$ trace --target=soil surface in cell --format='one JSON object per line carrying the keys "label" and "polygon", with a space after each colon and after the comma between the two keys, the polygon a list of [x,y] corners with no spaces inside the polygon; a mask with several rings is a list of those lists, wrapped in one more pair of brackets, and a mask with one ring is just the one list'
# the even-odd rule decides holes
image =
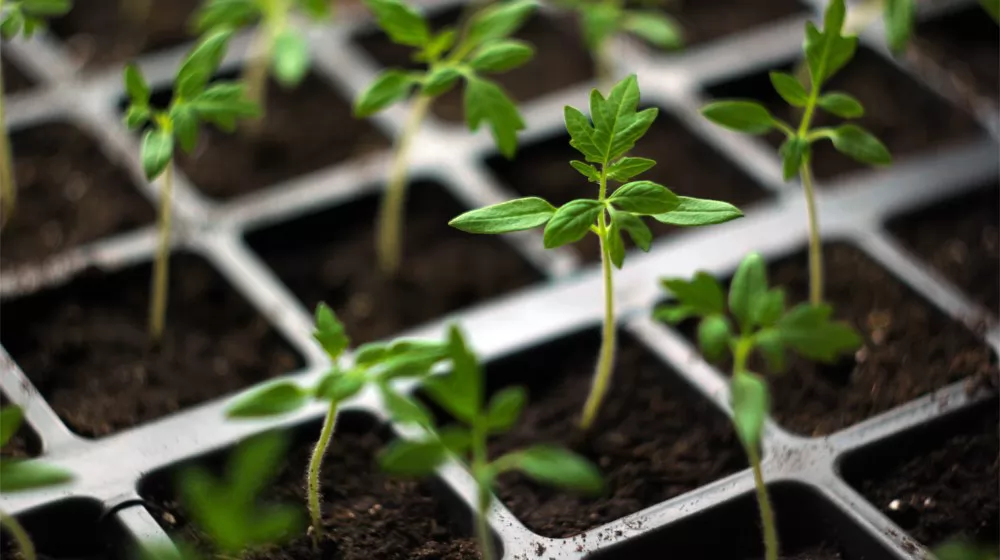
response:
{"label": "soil surface in cell", "polygon": [[[233,134],[210,126],[204,127],[198,145],[190,155],[182,153],[178,159],[179,166],[201,192],[212,198],[227,200],[387,147],[389,142],[367,121],[353,118],[350,104],[341,98],[319,77],[311,73],[296,88],[284,89],[272,81],[268,84],[264,119],[253,124],[245,123]],[[236,75],[225,78],[237,79]]]}
{"label": "soil surface in cell", "polygon": [[500,476],[497,495],[516,517],[532,530],[547,537],[568,537],[633,513],[716,480],[747,466],[745,459],[728,419],[682,382],[676,375],[629,336],[621,337],[611,387],[588,437],[582,437],[577,424],[588,393],[600,341],[596,331],[578,334],[489,366],[490,385],[495,389],[517,384],[528,385],[529,403],[515,427],[490,443],[490,457],[536,444],[548,443],[566,446],[590,458],[599,468],[607,483],[605,494],[596,498],[582,497],[539,485],[516,472]]}
{"label": "soil surface in cell", "polygon": [[526,286],[541,278],[529,264],[518,256],[513,248],[497,237],[465,234],[448,226],[448,221],[465,210],[437,184],[411,184],[405,217],[403,257],[397,276],[391,279],[380,270],[375,249],[375,223],[380,196],[373,194],[347,204],[249,235],[248,242],[308,309],[313,309],[320,301],[329,304],[345,324],[354,344],[377,340],[451,312]]}
{"label": "soil surface in cell", "polygon": [[[712,148],[699,140],[672,116],[661,110],[656,120],[629,155],[654,159],[658,164],[633,180],[651,180],[666,186],[678,195],[726,201],[743,209],[766,197],[768,193]],[[569,136],[561,136],[523,148],[514,162],[498,157],[491,158],[488,163],[503,183],[521,196],[538,196],[557,206],[578,198],[598,198],[598,187],[570,166],[569,161],[583,159],[581,154],[569,145]],[[597,235],[588,235],[574,245],[586,261],[600,261],[600,250]],[[691,229],[663,224],[647,217],[645,221],[657,238]],[[624,235],[626,247],[633,247],[631,239]]]}
{"label": "soil surface in cell", "polygon": [[0,234],[0,267],[4,268],[41,261],[62,251],[115,234],[134,229],[154,220],[153,206],[135,189],[127,172],[108,158],[94,140],[72,125],[56,121],[16,132],[11,137],[18,195],[13,217]]}
{"label": "soil surface in cell", "polygon": [[878,478],[861,481],[860,487],[863,494],[886,515],[924,545],[932,547],[955,536],[963,536],[975,542],[995,546],[1000,543],[1000,451],[999,413],[995,403],[980,413],[976,419],[939,445],[916,456],[909,455]]}
{"label": "soil surface in cell", "polygon": [[[324,535],[319,553],[312,550],[312,539],[303,532],[284,545],[249,553],[243,557],[249,560],[288,560],[306,558],[320,558],[335,560],[465,560],[479,557],[476,543],[455,529],[435,488],[427,481],[391,477],[379,471],[375,456],[387,443],[386,439],[356,423],[341,418],[335,435],[327,451],[321,472],[321,488]],[[187,522],[187,516],[167,484],[151,482],[147,495],[154,517],[170,532],[205,550],[211,550],[205,535]],[[305,488],[303,482],[314,441],[304,441],[288,454],[289,460],[281,467],[277,482],[267,485],[263,499],[268,502],[305,505]]]}
{"label": "soil surface in cell", "polygon": [[[535,15],[512,37],[530,43],[535,49],[534,58],[527,64],[514,70],[496,74],[487,74],[488,78],[499,83],[516,102],[528,101],[590,80],[593,70],[591,59],[572,19],[567,17],[555,18]],[[403,67],[417,69],[426,69],[423,65],[412,61],[413,49],[393,44],[381,33],[370,33],[355,39],[377,62],[386,67]],[[462,122],[465,118],[463,96],[464,86],[460,86],[437,99],[432,106],[433,113],[442,119],[453,122]],[[436,30],[455,23],[461,15],[459,10],[448,10],[431,19],[432,25]]]}
{"label": "soil surface in cell", "polygon": [[[851,94],[861,102],[865,109],[865,115],[854,122],[871,132],[885,144],[895,161],[920,154],[927,155],[945,146],[977,138],[983,133],[974,120],[964,112],[954,108],[869,50],[861,48],[856,55],[824,88],[824,92],[841,91]],[[800,122],[802,110],[791,106],[778,96],[770,82],[768,72],[764,72],[710,89],[710,94],[717,98],[751,98],[763,102],[774,115],[795,126]],[[813,169],[816,177],[822,180],[869,167],[836,151],[828,141],[813,143]],[[838,126],[846,120],[818,110],[811,127]],[[765,137],[776,148],[786,139],[782,133],[775,131]]]}
{"label": "soil surface in cell", "polygon": [[88,270],[66,287],[3,303],[0,342],[68,427],[82,436],[97,437],[138,425],[295,369],[301,361],[267,324],[204,260],[185,255],[172,258],[166,328],[159,346],[151,345],[147,331],[151,267],[146,265],[111,274]]}
{"label": "soil surface in cell", "polygon": [[174,46],[193,40],[190,24],[191,15],[199,4],[199,0],[150,0],[148,13],[132,12],[122,9],[122,5],[140,6],[144,2],[132,1],[126,3],[119,0],[84,0],[75,2],[71,11],[64,16],[50,20],[49,26],[53,33],[65,42],[78,62],[91,69],[111,67],[121,64],[139,55]]}
{"label": "soil surface in cell", "polygon": [[779,557],[783,560],[841,560],[845,558],[835,547],[823,544],[811,547],[792,554],[783,554]]}
{"label": "soil surface in cell", "polygon": [[995,184],[954,200],[936,204],[913,215],[901,218],[890,226],[893,232],[905,242],[913,251],[976,301],[984,306],[996,317],[1000,314],[1000,220],[997,210],[1000,205],[1000,187]]}
{"label": "soil surface in cell", "polygon": [[918,25],[914,43],[907,52],[907,59],[929,79],[933,79],[933,74],[925,70],[925,65],[932,61],[947,71],[953,80],[949,87],[958,87],[963,96],[973,94],[992,98],[996,104],[1000,88],[1000,54],[995,47],[1000,41],[1000,29],[978,4],[968,8]]}
{"label": "soil surface in cell", "polygon": [[22,92],[32,87],[33,83],[31,79],[21,71],[16,64],[11,62],[5,57],[0,57],[0,73],[2,73],[3,89],[3,94],[10,94]]}
{"label": "soil surface in cell", "polygon": [[804,5],[794,0],[755,0],[751,1],[733,0],[670,0],[663,2],[656,0],[635,0],[626,2],[638,9],[650,8],[659,9],[675,19],[680,26],[685,46],[698,45],[712,41],[734,33],[746,31],[803,12]]}

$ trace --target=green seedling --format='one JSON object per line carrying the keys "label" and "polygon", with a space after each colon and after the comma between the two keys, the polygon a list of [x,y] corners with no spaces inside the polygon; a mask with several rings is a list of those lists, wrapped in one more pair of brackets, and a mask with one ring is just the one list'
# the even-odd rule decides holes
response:
{"label": "green seedling", "polygon": [[[653,235],[641,218],[650,217],[662,223],[683,226],[695,226],[721,223],[743,216],[737,208],[724,202],[678,196],[662,185],[645,180],[631,181],[634,177],[656,165],[652,159],[624,156],[645,133],[659,112],[654,108],[637,111],[640,93],[636,78],[633,74],[617,84],[606,99],[595,89],[590,96],[591,123],[580,110],[565,106],[566,127],[571,137],[570,144],[584,156],[586,162],[570,161],[570,165],[598,187],[598,198],[572,200],[558,209],[539,197],[521,198],[467,212],[451,220],[450,225],[463,231],[480,234],[501,234],[544,226],[544,247],[550,249],[579,241],[589,232],[596,234],[600,241],[604,286],[604,319],[602,343],[595,376],[582,416],[581,427],[587,430],[595,419],[612,374],[615,348],[615,334],[612,265],[620,269],[625,259],[622,231],[628,232],[634,243],[645,252],[649,250]],[[620,187],[609,189],[611,181],[623,183]]]}
{"label": "green seedling", "polygon": [[[11,459],[0,456],[0,492],[6,493],[44,488],[63,484],[72,480],[72,474],[61,468],[39,460]],[[12,516],[0,510],[0,527],[11,535],[25,560],[36,560],[36,555],[34,545],[24,527]],[[20,407],[12,405],[0,408],[0,448],[5,447],[23,423],[23,413]]]}
{"label": "green seedling", "polygon": [[247,97],[263,109],[266,105],[266,82],[269,72],[282,87],[289,88],[297,86],[304,78],[309,66],[309,47],[303,30],[294,25],[291,17],[296,8],[311,19],[318,22],[326,20],[330,14],[330,0],[207,0],[195,15],[195,28],[198,34],[221,28],[237,29],[256,23],[257,27],[251,54],[242,77],[247,89]]}
{"label": "green seedling", "polygon": [[999,557],[996,546],[991,547],[974,543],[962,538],[953,538],[935,548],[933,552],[934,557],[938,560],[998,560]]}
{"label": "green seedling", "polygon": [[514,157],[517,145],[517,132],[526,126],[515,104],[499,85],[485,76],[521,67],[531,59],[534,51],[530,44],[508,37],[520,28],[537,7],[533,0],[515,0],[486,7],[472,15],[461,30],[447,28],[433,34],[426,19],[416,10],[400,0],[365,0],[366,5],[374,12],[378,24],[394,43],[416,49],[413,59],[426,65],[426,71],[386,70],[380,73],[369,87],[356,100],[353,113],[359,117],[367,117],[415,95],[406,124],[397,140],[393,162],[379,212],[376,244],[381,269],[392,276],[398,269],[401,255],[403,209],[405,204],[408,154],[413,141],[434,99],[449,91],[461,80],[465,81],[464,100],[465,119],[470,130],[475,131],[484,123],[488,124],[501,153],[508,158]]}
{"label": "green seedling", "polygon": [[195,46],[180,65],[173,86],[173,96],[168,108],[162,111],[150,105],[151,89],[137,66],[130,64],[125,67],[123,78],[130,104],[125,117],[126,126],[133,129],[146,128],[141,145],[141,161],[146,180],[153,181],[162,176],[158,223],[159,243],[154,265],[149,321],[149,333],[152,340],[157,343],[161,339],[165,321],[167,298],[172,199],[174,142],[189,154],[196,146],[201,123],[210,123],[225,131],[234,131],[238,119],[251,118],[259,115],[259,107],[246,98],[244,85],[231,82],[208,83],[224,56],[232,31],[218,30],[208,34]]}
{"label": "green seedling", "polygon": [[762,521],[767,560],[778,560],[779,546],[773,511],[762,475],[759,446],[771,399],[767,384],[763,378],[749,369],[748,360],[755,351],[764,359],[767,369],[774,373],[785,372],[788,351],[814,361],[831,362],[858,349],[862,341],[852,328],[844,323],[831,321],[832,308],[825,304],[802,303],[786,311],[785,292],[779,288],[769,288],[765,264],[760,255],[753,253],[744,259],[733,277],[728,296],[728,305],[722,288],[716,279],[704,272],[697,273],[692,280],[665,279],[662,286],[676,297],[676,302],[657,308],[654,313],[656,318],[674,324],[693,317],[700,318],[697,331],[698,344],[706,360],[717,361],[731,354],[733,362],[730,384],[734,426],[751,464]]}
{"label": "green seedling", "polygon": [[328,403],[328,411],[310,461],[307,474],[307,499],[314,545],[318,545],[322,532],[319,487],[320,473],[323,459],[335,430],[337,413],[340,405],[369,386],[377,390],[395,421],[425,423],[430,414],[416,401],[396,391],[392,385],[393,381],[402,378],[424,376],[439,362],[447,358],[447,346],[438,342],[402,339],[388,343],[370,343],[360,346],[355,352],[353,365],[344,364],[341,359],[350,342],[343,325],[328,306],[320,303],[315,312],[316,329],[313,335],[331,361],[331,369],[312,388],[303,388],[292,380],[283,380],[263,385],[238,398],[228,409],[227,414],[230,418],[248,418],[269,416],[288,413],[304,407],[314,399]]}
{"label": "green seedling", "polygon": [[[11,40],[19,36],[30,38],[38,30],[44,26],[45,18],[60,16],[68,13],[72,6],[71,0],[0,0],[0,37],[5,40]],[[17,193],[10,142],[6,128],[4,115],[3,82],[0,75],[0,205],[2,205],[2,221],[0,227],[5,226],[12,217],[16,207]]]}
{"label": "green seedling", "polygon": [[409,476],[428,476],[451,455],[471,456],[470,469],[478,488],[476,519],[476,530],[483,560],[493,559],[492,537],[485,519],[492,501],[492,489],[497,477],[504,472],[519,471],[540,483],[589,494],[599,494],[603,488],[603,481],[596,467],[584,458],[562,448],[549,445],[541,445],[508,453],[490,461],[487,449],[487,437],[508,431],[516,422],[526,403],[526,391],[521,387],[510,387],[500,391],[485,406],[485,377],[476,357],[469,349],[460,330],[453,325],[449,332],[447,348],[452,367],[448,375],[434,375],[427,377],[423,384],[430,399],[458,420],[462,425],[445,427],[438,431],[430,430],[423,438],[394,440],[379,456],[380,467],[388,473]]}
{"label": "green seedling", "polygon": [[824,30],[820,31],[811,21],[806,23],[804,50],[810,77],[809,91],[791,75],[781,72],[770,72],[771,82],[780,96],[791,105],[804,110],[797,130],[775,117],[760,103],[750,100],[727,100],[710,103],[701,112],[714,123],[739,132],[758,135],[778,129],[788,137],[779,149],[785,181],[800,176],[805,195],[809,227],[809,255],[810,301],[817,305],[823,301],[823,270],[821,242],[811,168],[811,144],[821,140],[830,140],[838,151],[860,162],[875,165],[889,165],[891,157],[886,147],[869,132],[854,124],[810,129],[817,108],[847,119],[860,117],[865,113],[861,103],[847,93],[836,92],[821,93],[822,86],[848,63],[856,51],[858,37],[841,35],[846,12],[844,0],[831,0],[824,17]]}

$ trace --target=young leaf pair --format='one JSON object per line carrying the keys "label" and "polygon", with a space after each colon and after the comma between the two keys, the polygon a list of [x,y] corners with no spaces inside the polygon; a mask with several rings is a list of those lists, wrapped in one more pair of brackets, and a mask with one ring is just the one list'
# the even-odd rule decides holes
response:
{"label": "young leaf pair", "polygon": [[448,357],[446,344],[431,341],[402,339],[388,343],[371,343],[360,346],[353,355],[353,365],[342,364],[341,357],[351,342],[343,326],[328,306],[321,304],[316,309],[314,338],[324,350],[332,364],[330,370],[312,388],[304,388],[292,380],[279,380],[251,390],[236,400],[227,410],[229,418],[251,418],[283,414],[300,409],[314,399],[329,403],[323,426],[309,464],[307,475],[307,500],[313,531],[313,542],[317,545],[322,536],[322,524],[319,493],[322,462],[335,430],[338,409],[343,402],[353,397],[369,386],[377,390],[395,421],[425,424],[430,423],[430,414],[415,400],[401,394],[393,388],[392,381],[403,378],[419,378],[427,375],[435,365]]}
{"label": "young leaf pair", "polygon": [[464,97],[465,119],[470,130],[475,131],[484,123],[488,124],[501,153],[510,159],[515,154],[517,142],[516,134],[526,126],[515,104],[499,85],[485,76],[510,70],[527,64],[534,54],[533,48],[525,42],[510,38],[536,9],[534,0],[514,0],[489,6],[475,13],[460,31],[449,27],[434,34],[425,18],[415,9],[400,0],[364,0],[374,13],[379,25],[394,43],[415,49],[414,59],[427,65],[424,72],[390,69],[383,71],[355,101],[354,112],[357,117],[368,117],[416,94],[407,122],[397,141],[393,163],[379,213],[377,235],[377,246],[380,265],[385,273],[394,274],[399,267],[408,152],[433,100],[452,89],[461,81],[465,83]]}
{"label": "young leaf pair", "polygon": [[151,90],[138,67],[131,64],[125,67],[123,77],[129,104],[124,120],[130,129],[146,128],[142,140],[140,151],[142,165],[146,178],[151,182],[162,175],[158,222],[159,243],[154,266],[149,322],[150,338],[157,343],[162,336],[166,314],[172,199],[172,163],[175,142],[186,152],[191,152],[196,146],[201,123],[210,123],[226,131],[234,131],[238,119],[251,118],[260,115],[258,106],[246,98],[244,85],[231,82],[209,82],[224,57],[232,32],[228,30],[217,30],[206,35],[185,58],[177,71],[173,86],[173,97],[167,109],[159,109],[151,105]]}
{"label": "young leaf pair", "polygon": [[[590,97],[591,122],[580,110],[567,106],[565,110],[566,127],[571,137],[570,144],[581,153],[586,161],[570,161],[570,165],[598,187],[597,199],[584,198],[571,201],[558,208],[539,197],[521,198],[464,213],[451,221],[450,225],[463,231],[480,234],[501,234],[544,226],[543,241],[546,248],[555,248],[578,241],[590,232],[596,234],[600,240],[604,285],[604,323],[602,344],[594,381],[583,412],[581,427],[587,430],[595,419],[610,379],[614,359],[615,337],[612,266],[622,268],[625,257],[623,230],[644,252],[649,250],[653,235],[641,218],[650,217],[662,223],[683,226],[695,226],[721,223],[743,216],[738,209],[725,202],[678,196],[663,186],[650,181],[632,179],[655,165],[654,160],[626,155],[646,132],[657,116],[657,108],[637,111],[640,94],[636,77],[632,75],[617,84],[605,99],[595,88]],[[623,183],[618,188],[608,188],[611,182]]]}
{"label": "young leaf pair", "polygon": [[774,116],[760,102],[745,100],[727,100],[710,103],[701,110],[709,120],[732,130],[757,135],[780,129],[787,137],[779,149],[785,181],[799,175],[805,193],[809,230],[810,301],[817,305],[823,300],[823,279],[821,245],[811,165],[811,144],[829,139],[837,150],[860,162],[875,165],[889,165],[891,157],[886,147],[876,138],[862,127],[852,124],[830,127],[811,128],[813,118],[819,109],[840,117],[851,119],[863,116],[864,109],[858,100],[844,92],[822,92],[823,86],[852,59],[857,47],[857,37],[841,35],[846,13],[844,0],[831,0],[825,13],[822,32],[811,22],[806,22],[804,50],[810,78],[809,91],[792,75],[781,72],[770,72],[771,81],[778,94],[792,106],[803,110],[801,121],[796,129]]}
{"label": "young leaf pair", "polygon": [[[0,492],[5,493],[37,489],[63,484],[72,480],[72,474],[60,467],[38,460],[13,459],[0,457]],[[36,556],[34,545],[24,528],[14,517],[0,510],[0,528],[8,532],[25,560],[35,560]],[[19,429],[23,421],[23,413],[20,407],[12,405],[0,408],[0,449],[7,445]]]}
{"label": "young leaf pair", "polygon": [[516,423],[526,403],[526,391],[521,387],[510,387],[500,391],[492,397],[487,405],[485,401],[485,377],[476,357],[469,348],[457,326],[451,326],[446,349],[453,369],[446,375],[430,376],[422,384],[430,399],[461,423],[434,431],[430,419],[422,425],[427,429],[424,439],[396,440],[380,454],[380,465],[384,471],[398,475],[428,476],[452,454],[460,456],[471,456],[470,470],[478,488],[476,520],[477,534],[483,559],[488,560],[493,557],[493,545],[486,518],[492,499],[492,489],[498,475],[510,471],[518,471],[543,484],[591,494],[600,493],[603,487],[602,477],[594,465],[582,457],[560,447],[541,445],[507,453],[491,461],[488,455],[487,444],[489,436],[506,432]]}
{"label": "young leaf pair", "polygon": [[784,290],[769,287],[765,265],[760,255],[754,253],[744,259],[733,277],[727,299],[718,281],[707,273],[699,272],[691,280],[665,279],[662,286],[674,295],[676,302],[657,308],[655,318],[674,324],[693,317],[700,318],[697,331],[698,344],[706,360],[717,361],[730,354],[733,360],[732,377],[730,383],[734,425],[750,461],[754,476],[762,519],[767,560],[778,559],[778,542],[773,513],[761,472],[759,445],[763,427],[770,405],[770,392],[763,378],[749,369],[749,358],[755,351],[762,357],[770,370],[776,373],[785,372],[788,351],[814,361],[830,362],[859,348],[862,342],[851,326],[831,320],[832,309],[829,305],[804,303],[787,310]]}

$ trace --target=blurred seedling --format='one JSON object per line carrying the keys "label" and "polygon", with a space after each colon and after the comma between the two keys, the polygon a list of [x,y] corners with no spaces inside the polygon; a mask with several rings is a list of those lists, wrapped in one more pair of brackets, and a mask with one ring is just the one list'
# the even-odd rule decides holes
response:
{"label": "blurred seedling", "polygon": [[227,410],[229,418],[253,418],[284,414],[301,409],[314,400],[328,403],[328,408],[321,431],[310,460],[307,473],[307,504],[311,521],[314,546],[318,544],[322,536],[322,524],[319,493],[322,462],[335,430],[338,408],[346,401],[370,386],[378,392],[394,420],[402,422],[426,423],[430,414],[415,400],[397,391],[392,384],[397,379],[426,376],[436,364],[447,358],[447,346],[439,342],[411,339],[403,339],[386,343],[366,343],[355,350],[352,364],[347,364],[342,355],[351,343],[343,325],[328,306],[321,304],[316,309],[314,338],[321,346],[332,363],[330,369],[312,388],[304,388],[292,380],[281,380],[256,387],[238,398]]}
{"label": "blurred seedling", "polygon": [[[582,154],[586,162],[571,160],[570,165],[598,187],[598,197],[594,199],[576,199],[556,208],[542,198],[526,197],[466,212],[451,221],[450,225],[463,231],[480,234],[501,234],[544,226],[544,247],[550,250],[579,240],[589,233],[597,235],[600,241],[604,287],[604,314],[603,337],[595,376],[582,414],[581,428],[588,429],[595,419],[611,379],[616,344],[612,265],[621,269],[626,255],[621,232],[627,232],[635,244],[644,251],[649,251],[653,235],[641,218],[650,217],[663,223],[681,226],[696,226],[722,223],[743,216],[737,208],[725,202],[678,196],[663,186],[650,181],[631,179],[656,165],[652,159],[625,156],[646,132],[659,112],[654,108],[637,111],[640,94],[636,78],[633,74],[617,84],[606,99],[594,88],[590,97],[591,123],[581,110],[565,106],[566,127],[571,137],[570,144]],[[624,184],[616,188],[608,188],[612,181]]]}
{"label": "blurred seedling", "polygon": [[[73,477],[71,473],[62,468],[43,461],[32,459],[14,459],[0,456],[0,493],[7,493],[38,489],[63,484],[71,481]],[[8,532],[13,539],[21,555],[24,560],[36,560],[36,553],[33,543],[24,527],[12,516],[0,510],[0,528]],[[0,448],[7,446],[23,422],[23,413],[21,408],[15,405],[0,408]]]}
{"label": "blurred seedling", "polygon": [[[424,431],[423,437],[394,440],[379,456],[380,467],[388,473],[407,476],[429,476],[453,454],[462,457],[471,457],[469,467],[478,489],[475,525],[483,560],[492,560],[494,551],[491,534],[486,519],[492,500],[492,489],[498,476],[508,471],[518,471],[540,483],[588,494],[599,494],[603,488],[603,481],[597,468],[588,460],[565,449],[549,445],[538,445],[522,450],[509,452],[491,461],[488,455],[487,444],[489,436],[505,433],[516,423],[526,403],[526,391],[521,387],[511,387],[501,390],[485,404],[485,377],[476,357],[468,347],[459,328],[452,325],[448,336],[447,353],[451,361],[451,370],[445,375],[428,376],[422,385],[430,399],[462,424]],[[429,417],[422,425],[430,429],[431,421]]]}
{"label": "blurred seedling", "polygon": [[823,300],[823,270],[821,241],[811,166],[811,145],[822,140],[830,140],[838,151],[860,162],[875,165],[889,165],[892,159],[887,149],[875,136],[856,124],[846,124],[836,127],[810,128],[817,108],[846,119],[863,117],[864,109],[859,101],[849,94],[837,91],[821,93],[823,85],[850,61],[856,50],[858,37],[841,35],[846,12],[844,0],[831,0],[824,17],[824,30],[820,31],[811,21],[806,23],[804,50],[810,77],[809,91],[792,75],[782,72],[770,72],[770,79],[777,93],[792,106],[803,109],[803,114],[797,130],[772,115],[763,104],[752,100],[724,100],[707,104],[701,111],[709,120],[729,129],[753,135],[762,135],[776,129],[782,131],[787,137],[779,149],[783,178],[787,181],[799,175],[805,193],[809,232],[809,257],[810,301],[818,306]]}
{"label": "blurred seedling", "polygon": [[849,325],[831,320],[832,308],[826,304],[803,303],[786,310],[785,292],[780,288],[769,288],[765,264],[760,255],[753,252],[743,260],[732,279],[727,300],[718,281],[707,273],[697,272],[692,280],[666,279],[662,281],[664,288],[673,294],[676,301],[655,309],[654,317],[672,324],[698,317],[697,340],[702,353],[708,361],[718,361],[727,356],[732,356],[731,399],[734,426],[751,464],[762,521],[767,560],[778,560],[779,546],[774,516],[761,470],[759,445],[765,419],[768,414],[771,399],[767,384],[760,374],[750,371],[748,361],[756,351],[772,373],[785,372],[789,350],[812,361],[830,363],[844,355],[853,354],[862,344],[861,338]]}
{"label": "blurred seedling", "polygon": [[125,67],[123,77],[129,103],[125,118],[126,125],[132,129],[146,128],[142,139],[140,153],[143,170],[146,177],[151,182],[162,176],[158,219],[159,241],[154,264],[149,320],[149,334],[154,343],[160,341],[165,323],[167,298],[173,179],[173,162],[175,142],[188,154],[196,147],[201,123],[210,123],[227,132],[235,130],[237,120],[259,116],[259,107],[246,97],[244,85],[232,82],[208,83],[224,56],[232,32],[228,30],[217,30],[206,35],[185,58],[178,69],[173,86],[173,96],[168,107],[164,110],[151,106],[151,90],[138,67],[130,64]]}
{"label": "blurred seedling", "polygon": [[513,158],[517,145],[517,132],[526,126],[515,104],[500,86],[486,76],[511,70],[527,63],[534,54],[531,45],[508,37],[520,28],[537,7],[533,0],[514,0],[485,7],[469,17],[461,30],[448,27],[436,33],[431,31],[428,22],[417,10],[400,0],[364,0],[373,12],[379,25],[393,43],[414,48],[413,60],[427,65],[425,71],[383,70],[355,101],[354,114],[359,117],[368,117],[396,103],[412,98],[409,117],[396,142],[394,158],[379,211],[376,244],[381,269],[388,275],[394,275],[398,269],[402,250],[403,215],[406,193],[408,153],[433,101],[464,80],[464,105],[465,119],[469,129],[476,132],[483,123],[488,124],[500,152],[507,158]]}
{"label": "blurred seedling", "polygon": [[[36,31],[44,27],[46,18],[60,16],[68,13],[72,6],[71,0],[0,0],[0,36],[4,40],[12,40],[20,36],[29,40]],[[3,94],[4,90],[2,76],[0,76],[0,206],[2,206],[2,219],[0,227],[6,225],[14,214],[17,200],[17,193],[9,135],[5,126]]]}

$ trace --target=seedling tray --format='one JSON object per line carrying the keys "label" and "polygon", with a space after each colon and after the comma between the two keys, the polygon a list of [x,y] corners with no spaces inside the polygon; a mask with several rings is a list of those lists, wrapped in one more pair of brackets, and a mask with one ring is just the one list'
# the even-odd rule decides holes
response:
{"label": "seedling tray", "polygon": [[[698,116],[698,109],[717,88],[793,61],[800,51],[803,22],[822,4],[803,4],[801,13],[700,43],[679,54],[657,54],[630,40],[616,43],[618,73],[638,72],[646,105],[661,107],[668,119],[762,190],[743,207],[747,217],[724,225],[660,237],[649,254],[632,252],[616,280],[619,324],[632,351],[643,353],[684,394],[724,420],[730,413],[726,376],[702,360],[683,332],[652,321],[650,311],[663,297],[657,282],[663,276],[686,277],[700,269],[727,278],[747,251],[758,251],[777,266],[806,247],[805,211],[798,186],[781,182],[779,159],[765,140],[726,133]],[[822,427],[775,419],[765,426],[763,472],[772,490],[786,550],[797,558],[820,557],[830,547],[847,559],[922,558],[941,535],[904,530],[909,503],[886,502],[879,489],[888,486],[898,465],[933,454],[937,444],[984,427],[996,453],[996,391],[945,376],[901,402],[874,404],[865,414]],[[974,132],[925,150],[902,154],[888,171],[847,170],[822,181],[819,197],[823,235],[833,255],[849,247],[923,304],[932,328],[945,323],[965,333],[959,350],[988,355],[981,379],[995,379],[1000,330],[997,322],[995,269],[980,299],[975,278],[951,268],[932,236],[907,245],[907,215],[972,194],[994,202],[983,219],[996,221],[998,112],[994,101],[960,90],[936,62],[888,57],[878,28],[861,38],[871,58],[918,81],[942,107],[961,107]],[[324,409],[321,405],[274,421],[228,422],[222,414],[231,393],[151,420],[82,437],[70,429],[7,350],[0,351],[0,389],[23,408],[41,456],[78,474],[71,486],[0,497],[2,509],[23,517],[44,552],[58,557],[119,556],[169,539],[158,506],[144,500],[150,482],[180,464],[233,447],[239,440],[272,428],[314,428]],[[313,380],[325,371],[324,355],[311,341],[311,300],[278,274],[262,240],[268,233],[316,213],[345,208],[377,193],[391,157],[386,146],[239,197],[220,200],[203,195],[181,172],[176,180],[174,252],[200,257],[233,287],[302,360],[286,374]],[[740,458],[706,483],[689,483],[660,503],[646,504],[626,516],[597,516],[586,530],[531,530],[545,522],[495,504],[488,516],[505,559],[638,558],[751,558],[761,556],[751,474]],[[478,352],[501,381],[522,381],[511,363],[556,345],[556,358],[592,353],[588,334],[601,320],[599,269],[573,249],[543,252],[539,233],[505,237],[506,246],[537,271],[522,288],[400,330],[372,327],[370,339],[398,335],[440,337],[449,321],[459,321]],[[123,163],[146,199],[156,200],[156,189],[140,181],[137,141],[119,122],[121,87],[118,70],[78,69],[56,37],[44,34],[28,43],[4,44],[3,56],[39,82],[33,89],[8,96],[8,125],[13,132],[53,120],[65,120],[92,135],[108,159]],[[412,202],[426,189],[440,188],[465,209],[499,202],[533,186],[504,184],[487,133],[471,136],[457,125],[432,117],[414,143],[411,176],[440,186],[414,188]],[[7,268],[0,280],[4,308],[84,281],[95,270],[109,275],[151,262],[156,242],[152,225],[88,242],[33,265]],[[310,29],[315,75],[348,99],[359,93],[380,66],[355,40],[371,23],[349,15],[335,27]],[[561,137],[563,105],[584,106],[591,84],[580,83],[526,103],[522,155],[541,142]],[[461,526],[474,499],[471,479],[459,464],[451,462],[439,471],[439,493]],[[153,86],[167,84],[186,47],[180,46],[142,57],[139,64]],[[922,25],[932,25],[975,4],[962,0],[935,2],[921,12]],[[344,411],[384,425],[387,415],[373,395],[364,394]],[[389,138],[400,132],[406,111],[396,107],[374,118],[375,126]],[[223,71],[239,69],[250,38],[240,34],[232,46]],[[425,1],[429,11],[455,7],[453,0]],[[498,491],[504,503],[517,490],[510,480]],[[348,267],[355,262],[317,262],[314,266]],[[619,370],[619,378],[649,381]],[[934,222],[946,237],[948,221]],[[5,332],[22,328],[5,320]]]}

